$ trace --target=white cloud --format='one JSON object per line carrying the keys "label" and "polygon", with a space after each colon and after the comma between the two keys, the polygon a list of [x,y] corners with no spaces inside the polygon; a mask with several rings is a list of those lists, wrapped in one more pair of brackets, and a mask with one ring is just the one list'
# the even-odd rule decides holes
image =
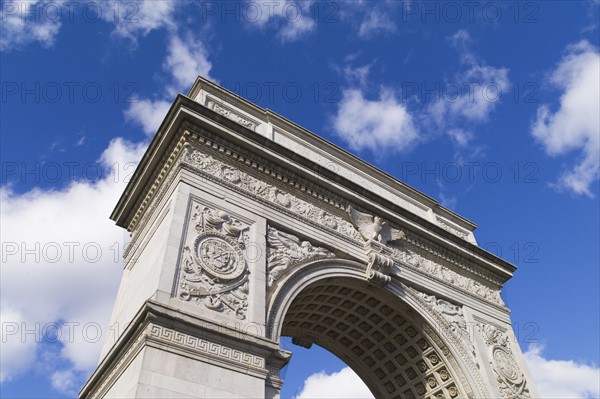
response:
{"label": "white cloud", "polygon": [[372,8],[367,11],[360,25],[358,34],[362,39],[367,39],[379,34],[386,33],[392,33],[396,31],[396,27],[389,15],[390,14],[376,8]]}
{"label": "white cloud", "polygon": [[355,86],[366,87],[368,75],[373,64],[373,63],[359,67],[353,68],[349,66],[345,66],[341,71],[344,76],[346,80],[350,85]]}
{"label": "white cloud", "polygon": [[374,397],[370,391],[364,383],[348,366],[337,372],[330,374],[323,372],[313,374],[305,380],[302,390],[296,397],[296,399],[305,399],[324,398],[357,399],[372,398]]}
{"label": "white cloud", "polygon": [[577,164],[562,174],[554,187],[561,189],[566,189],[578,194],[593,195],[589,187],[599,178],[600,158],[600,120],[597,113],[600,108],[600,52],[586,40],[568,47],[567,52],[550,76],[550,82],[563,92],[560,98],[560,105],[556,111],[552,112],[549,105],[544,104],[538,108],[537,115],[531,129],[533,136],[543,145],[546,152],[551,156],[562,155],[572,151],[580,151],[580,158]]}
{"label": "white cloud", "polygon": [[79,378],[73,370],[65,370],[63,371],[57,371],[53,373],[50,378],[52,387],[59,392],[67,395],[76,396],[77,392],[78,384],[77,378]]}
{"label": "white cloud", "polygon": [[600,368],[580,363],[570,360],[550,360],[543,357],[543,347],[536,345],[530,345],[528,349],[524,354],[526,361],[538,388],[541,398],[567,398],[571,399],[582,398],[596,398],[600,397]]}
{"label": "white cloud", "polygon": [[7,51],[20,48],[34,42],[38,42],[45,47],[50,47],[54,44],[55,39],[61,28],[61,18],[52,9],[48,8],[50,3],[55,7],[55,3],[47,1],[33,0],[8,2],[2,5],[2,23],[0,23],[0,51]]}
{"label": "white cloud", "polygon": [[177,87],[173,88],[175,92],[183,90],[190,87],[198,75],[202,75],[208,78],[212,65],[208,59],[208,54],[203,44],[198,40],[194,39],[191,35],[187,35],[183,41],[178,35],[172,35],[169,40],[168,53],[164,65],[164,69],[170,73]]}
{"label": "white cloud", "polygon": [[153,101],[145,99],[141,99],[131,103],[129,107],[125,110],[125,115],[126,119],[142,127],[144,133],[150,136],[154,135],[167,113],[171,105],[168,101],[160,100]]}
{"label": "white cloud", "polygon": [[405,106],[399,102],[391,89],[382,87],[378,100],[369,100],[365,98],[363,92],[357,89],[347,89],[342,92],[342,98],[333,122],[333,128],[336,134],[342,138],[354,150],[368,149],[375,153],[391,153],[403,151],[417,142],[418,132],[413,122],[413,118]]}
{"label": "white cloud", "polygon": [[453,80],[445,82],[436,100],[428,105],[428,115],[440,126],[445,126],[462,122],[486,122],[491,114],[502,99],[502,94],[507,92],[510,82],[508,77],[509,69],[502,67],[495,67],[484,64],[469,48],[471,38],[468,32],[464,30],[460,30],[448,39],[453,46],[459,51],[463,68],[455,75]]}
{"label": "white cloud", "polygon": [[336,17],[338,11],[342,20],[348,23],[356,29],[359,38],[364,39],[370,39],[376,36],[389,34],[398,31],[394,19],[395,8],[400,4],[396,1],[377,1],[377,2],[361,0],[354,0],[354,1],[339,3],[340,10],[336,11]]}
{"label": "white cloud", "polygon": [[246,0],[246,4],[242,14],[248,27],[262,29],[272,28],[277,30],[277,36],[282,43],[298,41],[316,30],[317,26],[313,8],[316,2],[313,0],[300,1],[286,0],[279,2],[257,2],[253,0]]}
{"label": "white cloud", "polygon": [[144,133],[151,136],[155,133],[166,115],[171,105],[172,99],[167,97],[174,97],[180,92],[184,91],[192,85],[198,75],[202,75],[210,79],[209,73],[212,67],[211,63],[208,59],[208,55],[204,45],[190,34],[185,36],[185,40],[172,31],[167,49],[167,55],[163,64],[163,69],[168,73],[173,84],[167,86],[162,94],[167,99],[158,99],[154,100],[141,98],[131,103],[124,113],[126,119],[142,127]]}
{"label": "white cloud", "polygon": [[[116,138],[103,152],[97,168],[85,164],[89,180],[84,174],[62,190],[33,189],[19,195],[6,186],[0,188],[2,206],[0,210],[3,257],[0,284],[1,314],[3,333],[1,348],[1,380],[5,381],[34,369],[39,358],[43,355],[40,344],[44,337],[53,339],[53,332],[60,331],[59,338],[62,345],[60,355],[72,368],[73,372],[90,371],[97,363],[102,343],[106,337],[108,324],[122,270],[121,256],[125,242],[124,233],[108,218],[145,148],[145,144],[135,144]],[[69,389],[69,374],[67,369],[52,377],[52,383],[59,388]],[[97,180],[99,167],[106,172]]]}
{"label": "white cloud", "polygon": [[174,14],[178,7],[185,5],[184,1],[150,0],[105,0],[104,5],[105,10],[102,14],[105,20],[110,23],[114,23],[115,27],[113,32],[116,36],[129,39],[136,41],[138,36],[145,36],[152,31],[164,28],[171,30],[176,26]]}
{"label": "white cloud", "polygon": [[178,8],[185,6],[185,2],[178,1],[148,0],[108,0],[72,2],[63,0],[24,0],[20,1],[7,2],[2,8],[2,22],[0,26],[0,51],[8,51],[14,49],[19,49],[34,42],[38,42],[45,47],[52,47],[62,26],[63,19],[86,22],[96,21],[96,17],[114,26],[113,34],[118,37],[130,39],[136,43],[138,36],[145,36],[153,30],[162,29],[174,30],[176,26],[174,14]]}
{"label": "white cloud", "polygon": [[448,134],[452,141],[455,146],[460,148],[464,148],[468,146],[470,142],[473,138],[472,132],[462,129],[458,128],[448,129]]}

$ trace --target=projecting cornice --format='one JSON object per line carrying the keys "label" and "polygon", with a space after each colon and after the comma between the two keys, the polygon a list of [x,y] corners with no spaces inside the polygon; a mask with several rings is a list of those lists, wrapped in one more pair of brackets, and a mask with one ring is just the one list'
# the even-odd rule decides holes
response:
{"label": "projecting cornice", "polygon": [[291,178],[319,187],[324,192],[358,206],[395,224],[408,227],[413,231],[442,246],[457,252],[499,275],[503,276],[502,281],[509,278],[517,267],[476,246],[473,234],[476,225],[447,209],[431,198],[279,115],[250,103],[204,79],[198,78],[188,96],[178,95],[148,148],[111,216],[119,226],[128,228],[132,220],[144,211],[167,170],[166,166],[173,162],[177,152],[185,143],[187,126],[194,126],[196,131],[204,131],[256,158],[259,162],[280,165],[281,174],[288,173]]}

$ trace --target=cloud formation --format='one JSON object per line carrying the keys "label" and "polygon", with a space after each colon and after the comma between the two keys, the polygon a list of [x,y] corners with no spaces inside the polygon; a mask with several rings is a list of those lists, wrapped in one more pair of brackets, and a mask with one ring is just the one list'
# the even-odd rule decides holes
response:
{"label": "cloud formation", "polygon": [[50,47],[54,45],[55,39],[61,28],[62,24],[60,16],[55,13],[44,12],[44,8],[47,2],[40,0],[30,0],[26,1],[20,1],[8,2],[2,5],[2,21],[0,24],[0,51],[18,50],[32,43],[38,42],[44,47]]}
{"label": "cloud formation", "polygon": [[555,157],[577,151],[579,155],[577,162],[562,173],[554,185],[557,190],[567,190],[579,195],[592,196],[591,185],[598,180],[600,171],[600,119],[597,114],[600,107],[600,54],[598,49],[585,40],[568,47],[566,53],[550,76],[550,83],[562,92],[557,109],[553,112],[550,105],[544,104],[538,108],[536,117],[531,128],[532,135],[541,144],[548,155]]}
{"label": "cloud formation", "polygon": [[34,369],[44,356],[44,342],[61,342],[60,357],[67,366],[50,377],[52,384],[58,389],[68,391],[73,385],[73,378],[81,372],[88,372],[96,366],[104,339],[122,271],[121,259],[126,242],[122,232],[108,217],[122,192],[145,148],[145,143],[134,144],[119,138],[113,140],[104,151],[96,166],[103,173],[74,179],[66,188],[59,190],[36,188],[22,194],[14,193],[7,185],[0,188],[2,206],[0,210],[2,239],[1,300],[0,312],[3,330],[0,354],[0,380],[4,382]]}
{"label": "cloud formation", "polygon": [[593,366],[579,363],[572,360],[554,360],[543,358],[543,347],[538,345],[530,345],[527,351],[524,355],[537,386],[539,393],[542,398],[563,398],[567,399],[590,398],[596,398],[600,397],[600,368]]}
{"label": "cloud formation", "polygon": [[368,149],[374,153],[394,153],[403,151],[416,143],[419,135],[412,116],[405,105],[403,105],[390,88],[382,87],[378,98],[374,100],[367,99],[362,91],[356,88],[346,89],[342,92],[342,98],[333,120],[333,130],[340,137],[354,150]]}
{"label": "cloud formation", "polygon": [[348,366],[339,371],[329,374],[321,372],[310,375],[305,381],[300,393],[294,398],[299,399],[329,398],[350,399],[362,399],[374,397],[362,380]]}

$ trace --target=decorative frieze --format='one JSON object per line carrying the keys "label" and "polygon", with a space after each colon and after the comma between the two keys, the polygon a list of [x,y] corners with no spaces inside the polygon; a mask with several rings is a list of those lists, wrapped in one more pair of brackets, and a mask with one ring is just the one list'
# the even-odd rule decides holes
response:
{"label": "decorative frieze", "polygon": [[[368,214],[359,212],[349,206],[348,213],[352,208],[351,223],[294,195],[283,189],[259,179],[212,156],[196,150],[192,150],[185,157],[186,162],[211,176],[242,190],[247,194],[258,199],[266,200],[271,205],[292,213],[308,222],[316,222],[319,226],[328,228],[354,241],[366,242],[365,236],[374,235],[376,239],[371,241],[379,242],[380,237],[391,250],[391,258],[395,261],[403,262],[425,273],[433,276],[447,283],[500,306],[504,306],[499,291],[452,270],[403,246],[398,245],[398,240],[403,237],[408,238],[403,232],[389,226],[379,218]],[[444,254],[438,253],[431,247],[432,255],[444,258]],[[460,262],[451,258],[456,263]]]}
{"label": "decorative frieze", "polygon": [[268,287],[271,288],[279,277],[290,268],[299,266],[304,262],[311,260],[330,258],[336,256],[327,249],[313,246],[309,241],[302,241],[297,237],[291,234],[285,233],[268,225],[267,242],[267,251]]}
{"label": "decorative frieze", "polygon": [[220,103],[209,97],[207,97],[206,106],[221,115],[236,122],[249,129],[255,131],[259,123],[251,120],[240,113],[232,109],[227,106]]}
{"label": "decorative frieze", "polygon": [[226,212],[196,205],[192,220],[195,224],[196,237],[193,241],[184,247],[178,291],[179,298],[188,301],[193,300],[204,305],[208,309],[234,315],[239,319],[245,319],[248,305],[248,279],[249,271],[245,258],[246,243],[249,239],[247,234],[248,226],[232,217]]}
{"label": "decorative frieze", "polygon": [[326,211],[299,197],[263,180],[258,179],[242,170],[226,164],[212,156],[199,151],[194,150],[186,156],[186,162],[195,167],[201,169],[208,174],[240,189],[252,197],[264,200],[275,206],[323,226],[351,239],[356,240],[360,239],[360,235],[351,223],[338,216]]}
{"label": "decorative frieze", "polygon": [[524,374],[519,367],[511,348],[508,334],[492,324],[487,324],[483,322],[478,322],[477,327],[485,343],[488,347],[490,356],[490,362],[495,375],[502,398],[509,399],[530,399],[531,395],[527,386],[527,382]]}
{"label": "decorative frieze", "polygon": [[456,287],[500,306],[504,306],[499,290],[491,288],[477,281],[429,259],[403,245],[392,244],[392,258],[397,261],[401,262]]}
{"label": "decorative frieze", "polygon": [[219,360],[227,360],[245,366],[251,366],[261,369],[265,369],[265,359],[247,352],[243,351],[221,344],[165,327],[156,324],[152,324],[149,330],[148,335],[166,343],[170,345],[178,345],[215,358]]}
{"label": "decorative frieze", "polygon": [[437,224],[445,230],[465,240],[469,239],[468,238],[468,233],[454,226],[447,222],[443,219],[439,217],[436,217]]}

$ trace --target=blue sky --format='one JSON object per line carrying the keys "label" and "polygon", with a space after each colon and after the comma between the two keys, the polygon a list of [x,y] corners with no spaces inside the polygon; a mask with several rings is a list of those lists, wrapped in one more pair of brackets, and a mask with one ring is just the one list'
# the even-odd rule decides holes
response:
{"label": "blue sky", "polygon": [[[520,267],[503,291],[519,341],[544,397],[600,397],[600,323],[599,224],[600,106],[599,3],[595,1],[494,2],[319,2],[257,1],[205,2],[125,1],[66,2],[58,1],[3,2],[0,47],[1,96],[2,342],[0,385],[2,397],[72,397],[95,367],[121,274],[120,252],[126,237],[107,219],[136,163],[177,93],[186,93],[197,75],[204,76],[330,140],[434,198],[479,225],[475,235],[480,245]],[[295,354],[286,371],[285,397],[335,394],[336,381],[355,381],[341,362],[318,347],[309,351],[294,347]],[[360,393],[360,384],[344,383]]]}

